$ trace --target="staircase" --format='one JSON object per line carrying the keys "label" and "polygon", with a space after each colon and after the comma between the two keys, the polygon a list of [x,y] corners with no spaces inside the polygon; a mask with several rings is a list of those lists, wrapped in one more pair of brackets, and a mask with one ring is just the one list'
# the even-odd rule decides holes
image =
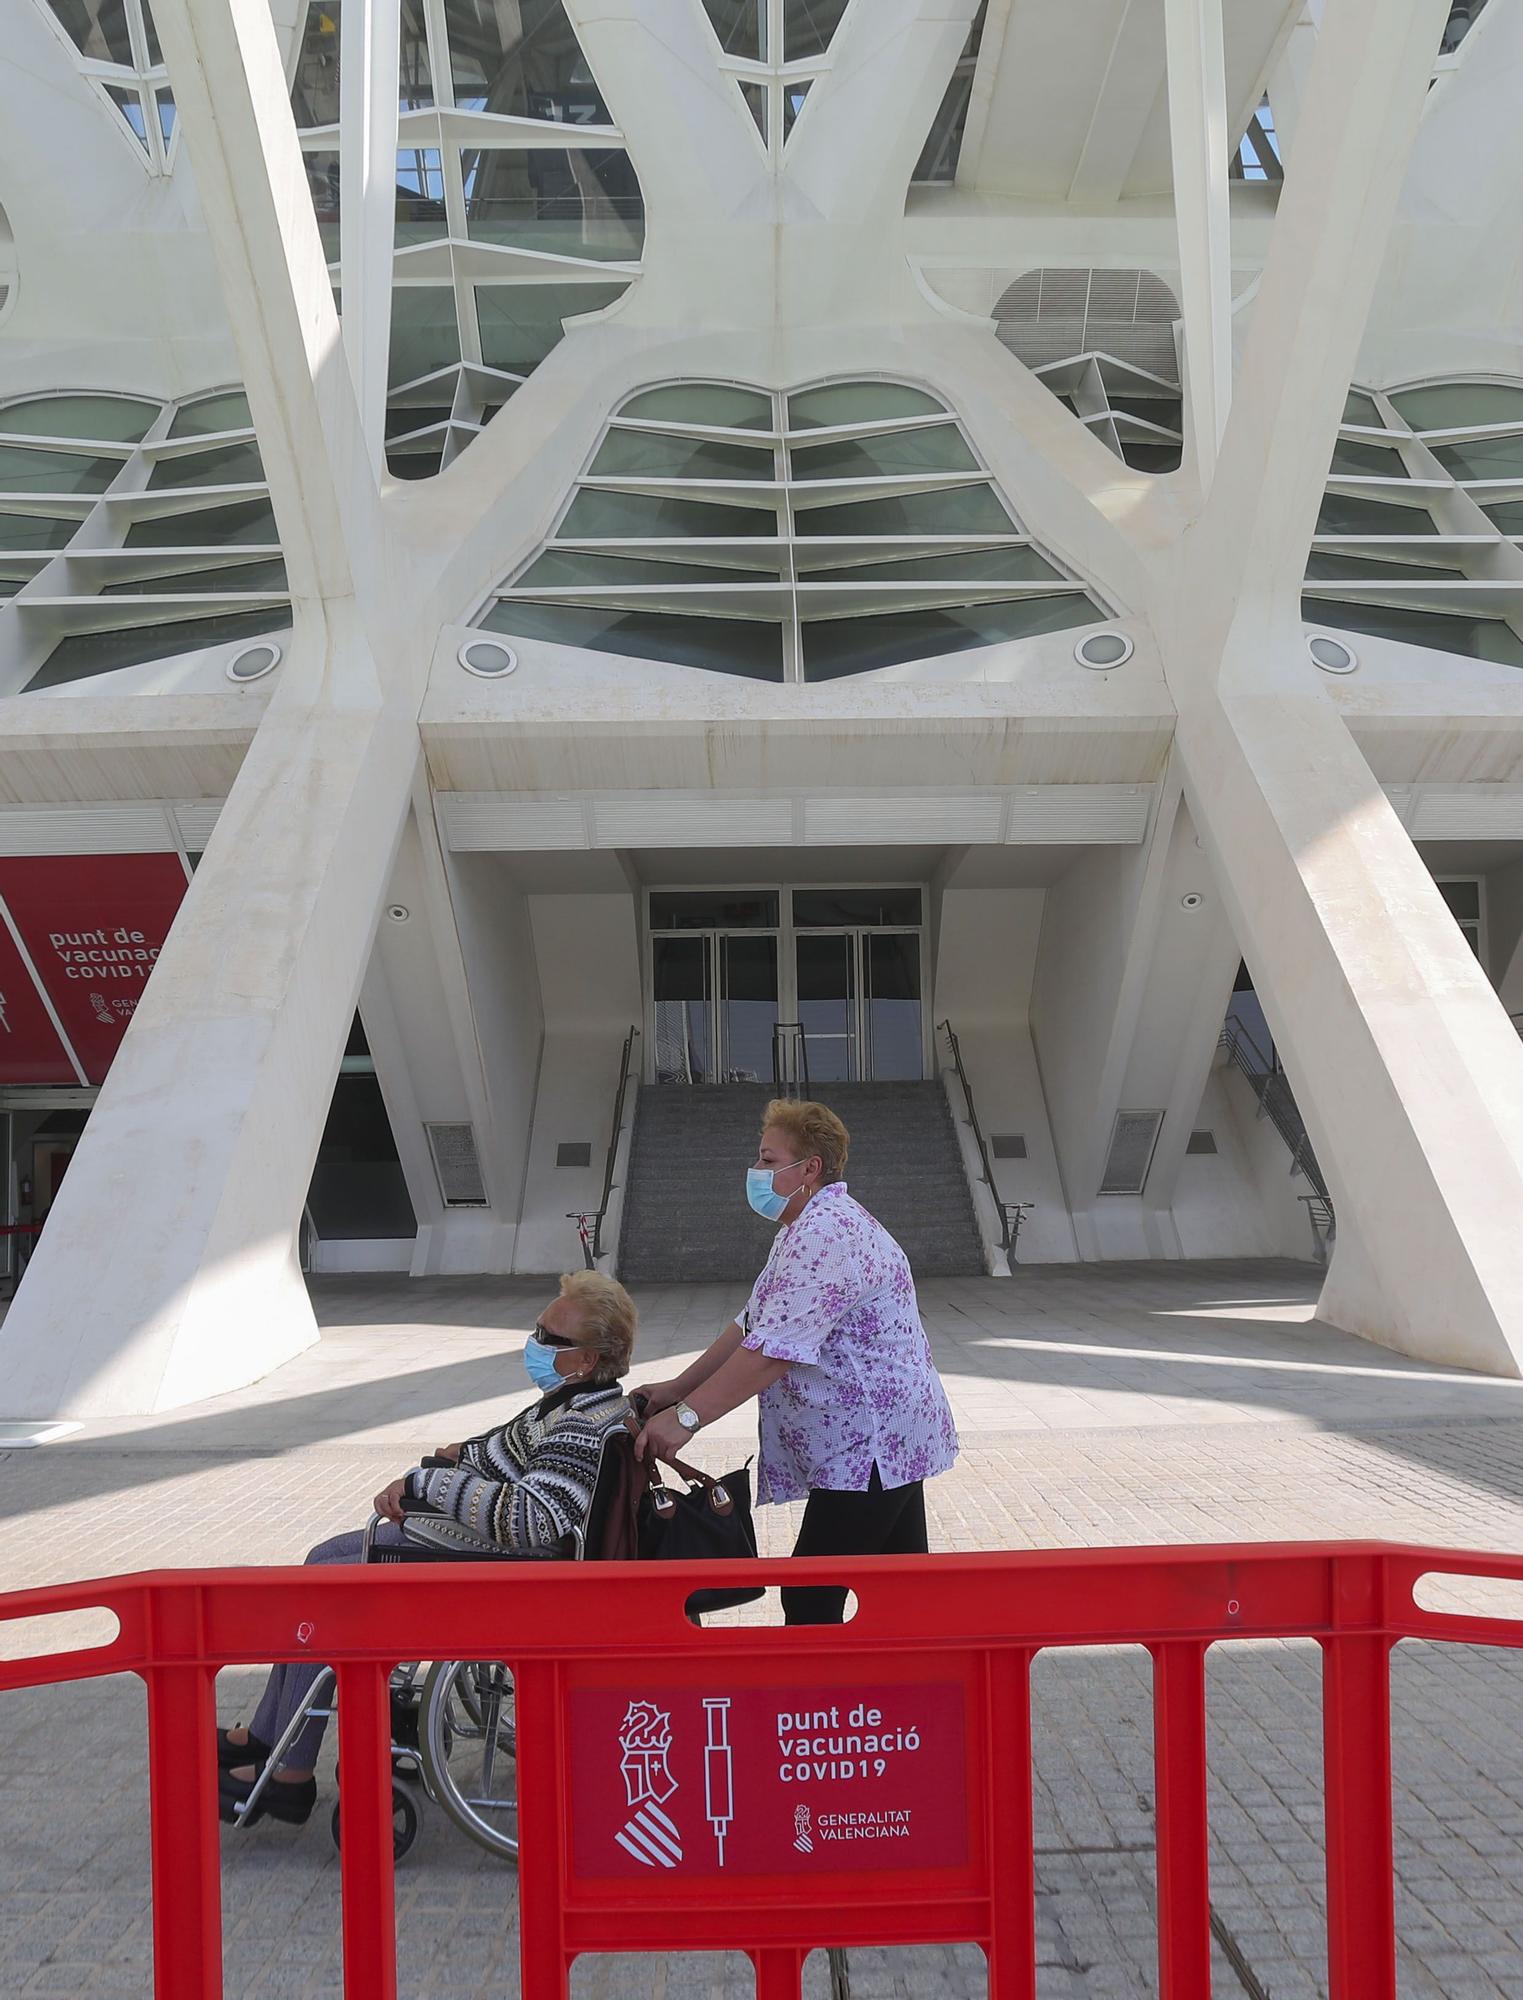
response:
{"label": "staircase", "polygon": [[[762,1112],[775,1091],[765,1085],[682,1085],[644,1085],[639,1092],[627,1177],[618,1274],[627,1283],[728,1281],[749,1284],[764,1264],[776,1229],[753,1214],[745,1202],[744,1176],[754,1162]],[[852,1137],[845,1177],[851,1192],[901,1243],[917,1276],[983,1274],[986,1266],[956,1133],[943,1085],[938,1081],[818,1085],[813,1094],[839,1114]]]}
{"label": "staircase", "polygon": [[1291,1153],[1291,1172],[1301,1172],[1316,1194],[1302,1197],[1319,1238],[1330,1238],[1336,1227],[1335,1215],[1325,1178],[1317,1162],[1306,1128],[1285,1074],[1261,1048],[1241,1022],[1230,1016],[1223,1028],[1219,1044],[1222,1055],[1250,1081],[1263,1114],[1267,1115]]}

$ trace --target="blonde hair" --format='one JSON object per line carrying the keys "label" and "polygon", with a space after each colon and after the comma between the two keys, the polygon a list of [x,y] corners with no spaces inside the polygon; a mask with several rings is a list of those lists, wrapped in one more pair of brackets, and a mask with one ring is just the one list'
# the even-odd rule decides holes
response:
{"label": "blonde hair", "polygon": [[618,1380],[630,1366],[638,1328],[638,1311],[628,1291],[615,1279],[590,1269],[561,1275],[559,1292],[576,1306],[587,1337],[584,1344],[600,1357],[591,1379],[598,1384]]}
{"label": "blonde hair", "polygon": [[763,1116],[762,1131],[775,1127],[786,1134],[800,1160],[818,1156],[822,1162],[822,1185],[838,1181],[844,1172],[849,1150],[849,1134],[841,1119],[828,1107],[818,1102],[777,1099],[769,1103]]}

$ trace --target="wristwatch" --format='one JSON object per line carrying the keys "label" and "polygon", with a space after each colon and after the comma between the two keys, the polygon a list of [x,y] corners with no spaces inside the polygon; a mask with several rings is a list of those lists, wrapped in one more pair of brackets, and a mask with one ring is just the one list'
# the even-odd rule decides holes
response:
{"label": "wristwatch", "polygon": [[691,1434],[699,1430],[703,1421],[697,1412],[684,1400],[678,1400],[673,1407],[675,1415],[685,1431]]}

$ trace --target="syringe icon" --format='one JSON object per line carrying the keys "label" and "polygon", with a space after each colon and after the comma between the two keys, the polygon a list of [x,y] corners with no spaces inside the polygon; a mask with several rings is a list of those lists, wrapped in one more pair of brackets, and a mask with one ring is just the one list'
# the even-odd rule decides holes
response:
{"label": "syringe icon", "polygon": [[704,1698],[707,1736],[704,1758],[706,1813],[714,1832],[718,1851],[718,1866],[724,1867],[724,1849],[727,1829],[734,1817],[732,1751],[728,1741],[728,1713],[731,1703],[730,1698]]}

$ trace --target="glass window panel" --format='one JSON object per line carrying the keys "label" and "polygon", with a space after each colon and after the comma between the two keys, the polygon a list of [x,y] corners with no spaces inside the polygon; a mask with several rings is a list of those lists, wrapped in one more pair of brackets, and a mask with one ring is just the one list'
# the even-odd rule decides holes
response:
{"label": "glass window panel", "polygon": [[319,1238],[331,1240],[391,1239],[410,1238],[416,1234],[416,1221],[379,1084],[374,1075],[342,1074],[337,1079],[306,1202]]}
{"label": "glass window panel", "polygon": [[614,429],[608,433],[590,468],[591,476],[635,476],[724,481],[771,481],[774,477],[774,454],[770,448],[755,448],[722,442]]}
{"label": "glass window panel", "polygon": [[1358,632],[1489,661],[1523,666],[1523,640],[1499,619],[1471,619],[1420,610],[1308,597],[1303,600],[1303,615],[1307,621],[1326,628]]}
{"label": "glass window panel", "polygon": [[629,261],[639,258],[644,239],[644,206],[635,172],[624,150],[532,149],[524,151],[467,150],[460,155],[469,234],[472,238],[572,258]]}
{"label": "glass window panel", "polygon": [[821,55],[826,51],[845,11],[847,0],[783,0],[783,60],[791,63]]}
{"label": "glass window panel", "polygon": [[1523,435],[1508,436],[1433,447],[1435,458],[1458,479],[1523,479]]}
{"label": "glass window panel", "polygon": [[148,490],[155,491],[170,488],[256,483],[263,480],[263,468],[257,444],[250,441],[159,460],[149,477]]}
{"label": "glass window panel", "polygon": [[955,422],[919,430],[881,434],[805,447],[791,446],[789,454],[793,477],[802,480],[824,480],[949,471],[977,471],[978,463]]}
{"label": "glass window panel", "polygon": [[162,52],[149,0],[141,0],[141,6],[148,59],[150,67],[162,66],[163,61]]}
{"label": "glass window panel", "polygon": [[917,887],[883,887],[875,885],[863,888],[831,888],[793,891],[792,906],[795,927],[917,927],[922,921],[922,893]]}
{"label": "glass window panel", "polygon": [[1176,470],[1182,462],[1182,448],[1181,444],[1140,442],[1124,436],[1121,441],[1121,457],[1130,468],[1158,474]]}
{"label": "glass window panel", "polygon": [[864,1073],[875,1080],[918,1080],[923,1076],[924,1042],[920,984],[920,940],[918,935],[871,934],[863,940],[868,1049]]}
{"label": "glass window panel", "polygon": [[115,396],[63,395],[27,399],[0,407],[0,431],[23,434],[125,442],[139,442],[159,413],[159,403]]}
{"label": "glass window panel", "polygon": [[564,123],[605,126],[614,123],[560,0],[520,0],[516,5],[502,5],[499,0],[443,0],[455,101],[462,108]]}
{"label": "glass window panel", "polygon": [[398,248],[448,237],[449,232],[445,204],[442,156],[436,149],[402,148],[397,155],[396,216],[393,242]]}
{"label": "glass window panel", "polygon": [[0,575],[0,599],[8,599],[16,595],[26,578],[17,572],[7,572]]}
{"label": "glass window panel", "polygon": [[1307,561],[1306,575],[1309,580],[1345,578],[1441,580],[1463,579],[1465,573],[1458,568],[1435,564],[1416,564],[1364,558],[1313,550]]}
{"label": "glass window panel", "polygon": [[1178,395],[1157,395],[1117,393],[1107,391],[1107,401],[1112,411],[1137,417],[1151,424],[1178,429],[1182,420],[1182,404]]}
{"label": "glass window panel", "polygon": [[135,68],[125,0],[50,0],[53,11],[81,54],[90,59]]}
{"label": "glass window panel", "polygon": [[[719,563],[649,561],[632,557],[548,548],[515,582],[516,589],[594,587],[615,585],[754,584],[769,581],[767,572]],[[772,565],[771,581],[780,576],[780,565]]]}
{"label": "glass window panel", "polygon": [[1480,916],[1480,882],[1476,879],[1442,881],[1438,883],[1440,894],[1453,915],[1459,920],[1478,921]]}
{"label": "glass window panel", "polygon": [[761,392],[729,384],[713,383],[683,383],[641,391],[623,405],[620,414],[628,417],[734,429],[771,430],[773,423],[772,399]]}
{"label": "glass window panel", "polygon": [[908,536],[961,534],[1009,534],[1016,525],[987,483],[933,492],[922,492],[871,501],[803,508],[796,515],[796,531],[801,536]]}
{"label": "glass window panel", "polygon": [[1513,501],[1486,507],[1484,511],[1492,523],[1504,534],[1510,536],[1523,536],[1523,501]]}
{"label": "glass window panel", "polygon": [[706,1083],[716,1081],[713,1042],[711,955],[707,938],[659,938],[652,938],[655,1069],[657,1082]]}
{"label": "glass window panel", "polygon": [[1523,385],[1476,382],[1450,382],[1396,392],[1389,399],[1415,431],[1523,420]]}
{"label": "glass window panel", "polygon": [[775,537],[779,534],[778,518],[774,507],[748,507],[641,494],[584,490],[577,493],[557,532],[562,538],[595,539],[676,537],[709,539]]}
{"label": "glass window panel", "polygon": [[944,405],[924,391],[896,383],[865,381],[829,384],[797,393],[786,399],[790,428],[823,427],[881,421],[946,412]]}
{"label": "glass window panel", "polygon": [[530,373],[563,337],[564,319],[597,311],[609,305],[628,287],[624,284],[531,284],[478,286],[475,292],[483,362],[488,366],[522,374]]}
{"label": "glass window panel", "polygon": [[916,183],[950,183],[955,181],[987,7],[987,0],[982,0],[971,27],[967,43],[946,89],[912,177]]}
{"label": "glass window panel", "polygon": [[782,93],[783,119],[783,136],[785,144],[790,135],[807,98],[810,87],[808,80],[786,84]]}
{"label": "glass window panel", "polygon": [[275,608],[205,618],[161,622],[156,624],[79,634],[63,639],[26,686],[29,692],[92,677],[131,665],[179,656],[203,648],[249,639],[287,628],[290,614]]}
{"label": "glass window panel", "polygon": [[855,583],[931,581],[946,580],[971,583],[1063,581],[1061,573],[1033,547],[1020,546],[997,549],[971,550],[958,554],[909,556],[893,561],[866,560],[846,563],[834,562],[818,568],[808,567],[806,550],[800,550],[801,581]]}
{"label": "glass window panel", "polygon": [[727,54],[747,60],[768,61],[767,0],[704,0],[704,5],[721,47]]}
{"label": "glass window panel", "polygon": [[246,394],[240,390],[229,390],[182,404],[175,414],[169,429],[169,437],[176,438],[250,428],[252,422]]}
{"label": "glass window panel", "polygon": [[105,86],[106,94],[119,110],[146,152],[148,145],[148,127],[141,94],[139,89],[108,83]]}
{"label": "glass window panel", "polygon": [[855,993],[854,945],[851,936],[807,933],[794,939],[799,1021],[805,1034],[811,1083],[852,1080],[856,1074]]}
{"label": "glass window panel", "polygon": [[47,516],[0,512],[0,548],[8,552],[59,550],[68,545],[80,524],[76,521]]}
{"label": "glass window panel", "polygon": [[209,592],[285,590],[287,581],[284,560],[272,558],[256,562],[166,573],[104,584],[101,591],[102,596]]}
{"label": "glass window panel", "polygon": [[668,662],[770,681],[783,680],[781,627],[776,623],[531,603],[517,600],[498,600],[480,624],[489,629],[596,651]]}
{"label": "glass window panel", "polygon": [[765,146],[768,137],[769,97],[767,88],[763,85],[741,79],[737,79],[742,98]]}
{"label": "glass window panel", "polygon": [[20,446],[0,445],[0,492],[67,493],[98,493],[105,490],[122,469],[122,461]]}
{"label": "glass window panel", "polygon": [[388,469],[398,478],[417,480],[434,477],[442,470],[444,442],[442,437],[428,443],[421,442],[415,446],[390,447],[387,456]]}
{"label": "glass window panel", "polygon": [[904,611],[878,616],[805,621],[802,628],[805,680],[818,681],[1098,622],[1106,615],[1085,594],[1075,594],[935,610]]}
{"label": "glass window panel", "polygon": [[160,129],[163,142],[167,149],[173,137],[176,119],[176,109],[172,91],[164,87],[156,92],[156,99]]}
{"label": "glass window panel", "polygon": [[1324,496],[1319,513],[1316,532],[1321,535],[1435,535],[1439,532],[1432,516],[1425,508],[1402,505],[1372,499],[1328,494]]}
{"label": "glass window panel", "polygon": [[298,127],[337,125],[340,116],[339,85],[341,0],[313,0],[307,12],[296,63],[292,95],[293,110]]}
{"label": "glass window panel", "polygon": [[387,409],[383,432],[388,440],[448,423],[452,412],[448,405],[427,407],[404,406]]}
{"label": "glass window panel", "polygon": [[1351,389],[1347,395],[1343,415],[1343,423],[1385,429],[1385,423],[1373,398],[1364,392]]}
{"label": "glass window panel", "polygon": [[776,929],[779,923],[780,898],[777,891],[718,890],[710,891],[651,891],[650,918],[652,930],[733,930]]}
{"label": "glass window panel", "polygon": [[730,1082],[770,1082],[772,1078],[773,1034],[778,1018],[778,940],[771,936],[722,936],[720,940],[720,1016],[723,1081]]}
{"label": "glass window panel", "polygon": [[401,111],[431,108],[438,100],[428,45],[423,0],[400,0],[399,107]]}
{"label": "glass window panel", "polygon": [[217,547],[244,544],[274,545],[280,539],[270,502],[262,499],[182,513],[153,517],[132,523],[125,536],[126,547]]}
{"label": "glass window panel", "polygon": [[1357,476],[1371,474],[1389,478],[1405,478],[1409,475],[1399,453],[1391,448],[1361,441],[1354,441],[1340,438],[1333,451],[1329,475],[1345,474]]}
{"label": "glass window panel", "polygon": [[461,352],[454,291],[448,286],[401,286],[393,290],[391,337],[388,380],[391,385],[415,379],[461,361]]}

